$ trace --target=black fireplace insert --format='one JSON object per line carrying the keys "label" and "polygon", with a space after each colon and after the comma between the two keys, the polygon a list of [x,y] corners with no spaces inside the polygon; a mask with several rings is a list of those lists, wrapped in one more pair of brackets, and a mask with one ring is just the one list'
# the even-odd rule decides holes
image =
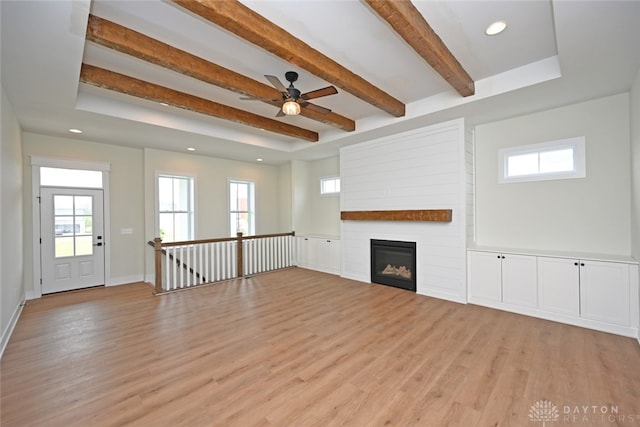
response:
{"label": "black fireplace insert", "polygon": [[380,240],[371,239],[371,282],[390,286],[416,292],[416,242]]}

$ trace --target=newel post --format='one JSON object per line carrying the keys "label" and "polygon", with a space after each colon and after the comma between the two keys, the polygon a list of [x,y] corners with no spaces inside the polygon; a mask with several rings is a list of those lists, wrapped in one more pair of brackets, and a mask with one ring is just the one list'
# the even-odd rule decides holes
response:
{"label": "newel post", "polygon": [[158,237],[154,238],[155,258],[155,293],[158,294],[162,292],[162,248],[161,243],[162,239]]}
{"label": "newel post", "polygon": [[243,233],[241,232],[237,232],[237,277],[242,277],[244,276],[243,271]]}

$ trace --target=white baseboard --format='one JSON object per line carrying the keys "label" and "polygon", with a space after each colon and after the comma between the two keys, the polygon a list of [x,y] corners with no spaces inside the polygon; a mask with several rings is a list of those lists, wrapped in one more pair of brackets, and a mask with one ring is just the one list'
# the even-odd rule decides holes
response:
{"label": "white baseboard", "polygon": [[15,309],[13,313],[7,326],[3,332],[0,341],[0,360],[3,355],[10,338],[14,330],[18,320],[21,314],[26,301],[27,300],[23,299],[21,301]]}
{"label": "white baseboard", "polygon": [[134,283],[140,282],[144,281],[144,275],[134,275],[130,276],[110,277],[105,286],[116,286]]}

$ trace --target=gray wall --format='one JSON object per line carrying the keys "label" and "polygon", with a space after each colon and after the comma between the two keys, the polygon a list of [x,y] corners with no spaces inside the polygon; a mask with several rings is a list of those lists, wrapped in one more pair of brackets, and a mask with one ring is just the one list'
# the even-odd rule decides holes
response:
{"label": "gray wall", "polygon": [[12,107],[8,101],[3,87],[1,93],[1,121],[0,178],[1,195],[0,206],[0,332],[0,353],[4,348],[9,337],[10,328],[16,320],[15,316],[20,304],[24,300],[25,294],[23,278],[23,237],[22,233],[23,223],[22,169],[21,152],[21,129]]}
{"label": "gray wall", "polygon": [[[631,253],[631,191],[629,94],[622,94],[483,125],[476,126],[476,184],[477,244],[502,247],[628,255]],[[586,136],[586,178],[565,180],[503,184],[498,184],[498,149],[567,138],[576,136]]]}

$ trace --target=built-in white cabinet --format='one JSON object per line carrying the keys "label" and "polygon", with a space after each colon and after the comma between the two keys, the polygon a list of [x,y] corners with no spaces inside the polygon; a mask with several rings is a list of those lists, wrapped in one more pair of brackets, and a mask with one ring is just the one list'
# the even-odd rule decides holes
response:
{"label": "built-in white cabinet", "polygon": [[564,259],[545,257],[538,257],[539,277],[539,287],[540,307],[545,310],[623,326],[630,326],[630,285],[629,264],[614,262],[606,262],[575,259]]}
{"label": "built-in white cabinet", "polygon": [[546,257],[538,257],[538,290],[539,294],[540,308],[547,311],[574,316],[578,316],[580,312],[579,269],[576,261],[570,259]]}
{"label": "built-in white cabinet", "polygon": [[469,252],[469,292],[471,300],[488,301],[532,307],[537,307],[536,266],[536,257],[523,255],[486,252]]}
{"label": "built-in white cabinet", "polygon": [[340,240],[336,238],[312,236],[297,236],[298,252],[298,266],[301,267],[325,272],[333,274],[340,274]]}
{"label": "built-in white cabinet", "polygon": [[[581,317],[588,319],[626,326],[630,325],[630,285],[629,264],[591,261],[580,261],[580,301]],[[635,295],[636,301],[639,296]]]}
{"label": "built-in white cabinet", "polygon": [[611,260],[581,257],[572,258],[567,255],[547,256],[543,253],[511,253],[504,251],[468,250],[468,301],[477,304],[624,335],[637,337],[640,320],[640,299],[638,263],[631,258],[615,257]]}

